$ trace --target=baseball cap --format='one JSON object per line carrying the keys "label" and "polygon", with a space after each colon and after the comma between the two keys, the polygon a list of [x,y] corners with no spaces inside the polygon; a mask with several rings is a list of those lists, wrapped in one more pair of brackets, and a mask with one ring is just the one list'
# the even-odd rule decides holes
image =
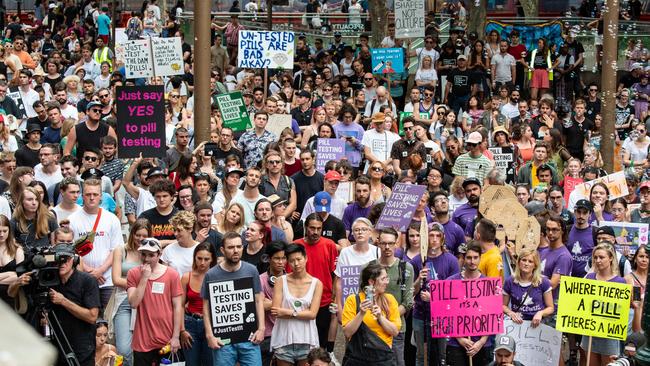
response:
{"label": "baseball cap", "polygon": [[630,70],[641,69],[643,69],[643,67],[641,63],[633,63],[630,68]]}
{"label": "baseball cap", "polygon": [[81,178],[81,179],[86,180],[92,178],[101,179],[104,175],[104,174],[101,170],[94,168],[90,168],[92,169],[88,169],[82,173]]}
{"label": "baseball cap", "polygon": [[331,204],[331,198],[330,194],[324,191],[319,191],[314,197],[314,207],[316,212],[330,212]]}
{"label": "baseball cap", "polygon": [[226,177],[230,175],[231,174],[239,174],[240,177],[244,176],[244,172],[240,169],[236,167],[229,167],[225,174]]}
{"label": "baseball cap", "polygon": [[27,128],[27,133],[29,134],[36,131],[41,132],[42,130],[39,124],[29,124]]}
{"label": "baseball cap", "polygon": [[340,31],[335,31],[334,34],[335,37],[341,37],[342,35]]}
{"label": "baseball cap", "polygon": [[58,244],[53,247],[53,251],[55,252],[57,256],[62,257],[74,257],[75,253],[74,245],[68,244]]}
{"label": "baseball cap", "polygon": [[646,181],[642,182],[639,186],[639,190],[643,189],[644,188],[650,188],[650,181]]}
{"label": "baseball cap", "polygon": [[146,177],[147,179],[151,178],[155,176],[165,176],[165,174],[163,170],[159,167],[152,167],[148,172]]}
{"label": "baseball cap", "polygon": [[598,227],[595,234],[597,238],[598,235],[607,235],[615,237],[616,236],[614,231],[612,227],[611,226],[603,225],[605,226]]}
{"label": "baseball cap", "polygon": [[162,250],[160,243],[156,238],[146,238],[142,240],[141,244],[138,249],[138,251],[159,252]]}
{"label": "baseball cap", "polygon": [[574,210],[576,210],[580,208],[585,209],[591,212],[593,209],[591,202],[585,199],[580,199],[575,205]]}
{"label": "baseball cap", "polygon": [[458,60],[467,60],[467,56],[466,56],[463,54],[462,54],[458,56],[457,59]]}
{"label": "baseball cap", "polygon": [[496,339],[496,346],[494,350],[495,352],[499,350],[505,350],[511,353],[515,353],[516,346],[514,338],[508,335],[499,335]]}
{"label": "baseball cap", "polygon": [[342,177],[340,173],[335,170],[330,170],[325,174],[324,179],[328,181],[338,181],[342,180]]}
{"label": "baseball cap", "polygon": [[308,91],[304,90],[300,90],[297,94],[297,96],[306,98],[310,98],[311,96],[311,95]]}
{"label": "baseball cap", "polygon": [[466,141],[468,143],[475,144],[479,144],[481,143],[483,139],[482,135],[478,132],[475,131],[470,134]]}
{"label": "baseball cap", "polygon": [[98,106],[99,107],[103,107],[101,103],[96,101],[92,101],[86,105],[86,111],[90,110],[90,108]]}
{"label": "baseball cap", "polygon": [[477,185],[481,187],[481,182],[478,178],[472,177],[471,178],[467,178],[463,181],[462,186],[464,188],[466,188],[467,185],[473,184]]}

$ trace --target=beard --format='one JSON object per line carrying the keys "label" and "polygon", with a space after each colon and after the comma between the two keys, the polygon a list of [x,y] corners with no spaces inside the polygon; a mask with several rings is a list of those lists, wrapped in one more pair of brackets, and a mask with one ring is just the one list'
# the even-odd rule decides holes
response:
{"label": "beard", "polygon": [[368,204],[369,200],[369,197],[358,197],[357,200],[360,206],[364,207]]}
{"label": "beard", "polygon": [[469,202],[473,204],[475,204],[479,202],[479,196],[475,195],[471,195],[467,197]]}

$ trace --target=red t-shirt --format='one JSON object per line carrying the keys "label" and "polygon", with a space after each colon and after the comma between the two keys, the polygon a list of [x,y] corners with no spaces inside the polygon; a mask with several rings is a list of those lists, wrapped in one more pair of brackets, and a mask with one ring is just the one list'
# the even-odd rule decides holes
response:
{"label": "red t-shirt", "polygon": [[508,49],[508,53],[512,55],[515,59],[516,60],[520,60],[522,57],[522,52],[527,52],[526,48],[523,44],[519,44],[515,46],[510,46]]}
{"label": "red t-shirt", "polygon": [[294,163],[290,165],[285,162],[284,165],[284,170],[285,168],[284,174],[290,177],[301,170],[302,168],[301,161],[297,158]]}
{"label": "red t-shirt", "polygon": [[[153,350],[162,348],[169,343],[173,333],[173,309],[172,298],[182,295],[182,291],[179,273],[172,268],[167,267],[165,273],[154,280],[150,279],[148,281],[143,298],[138,307],[132,341],[132,347],[134,351],[143,352],[148,352]],[[141,266],[130,269],[127,275],[127,288],[137,287],[141,276]]]}
{"label": "red t-shirt", "polygon": [[320,307],[328,306],[332,301],[332,287],[333,289],[332,274],[336,267],[336,263],[338,256],[336,245],[332,240],[322,237],[316,244],[312,245],[305,242],[304,238],[295,241],[295,243],[306,247],[307,259],[306,270],[310,275],[319,279],[323,285],[323,293],[321,299]]}

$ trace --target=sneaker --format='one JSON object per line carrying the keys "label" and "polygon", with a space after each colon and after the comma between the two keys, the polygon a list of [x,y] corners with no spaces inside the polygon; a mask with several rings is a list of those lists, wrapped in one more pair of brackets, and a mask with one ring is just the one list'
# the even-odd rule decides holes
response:
{"label": "sneaker", "polygon": [[329,354],[331,359],[331,364],[335,366],[342,366],[336,357],[334,352],[330,352]]}

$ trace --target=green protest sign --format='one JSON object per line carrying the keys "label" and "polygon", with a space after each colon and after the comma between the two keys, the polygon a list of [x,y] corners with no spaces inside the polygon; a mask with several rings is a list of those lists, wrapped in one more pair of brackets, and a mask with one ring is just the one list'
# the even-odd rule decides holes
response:
{"label": "green protest sign", "polygon": [[[403,120],[407,117],[412,115],[412,112],[400,112],[399,115],[398,135],[402,136],[404,135],[403,126]],[[420,112],[420,118],[427,119],[431,118],[428,112]]]}
{"label": "green protest sign", "polygon": [[250,119],[240,91],[229,93],[216,96],[217,104],[223,120],[223,126],[231,128],[233,131],[237,132],[244,131],[252,127]]}

